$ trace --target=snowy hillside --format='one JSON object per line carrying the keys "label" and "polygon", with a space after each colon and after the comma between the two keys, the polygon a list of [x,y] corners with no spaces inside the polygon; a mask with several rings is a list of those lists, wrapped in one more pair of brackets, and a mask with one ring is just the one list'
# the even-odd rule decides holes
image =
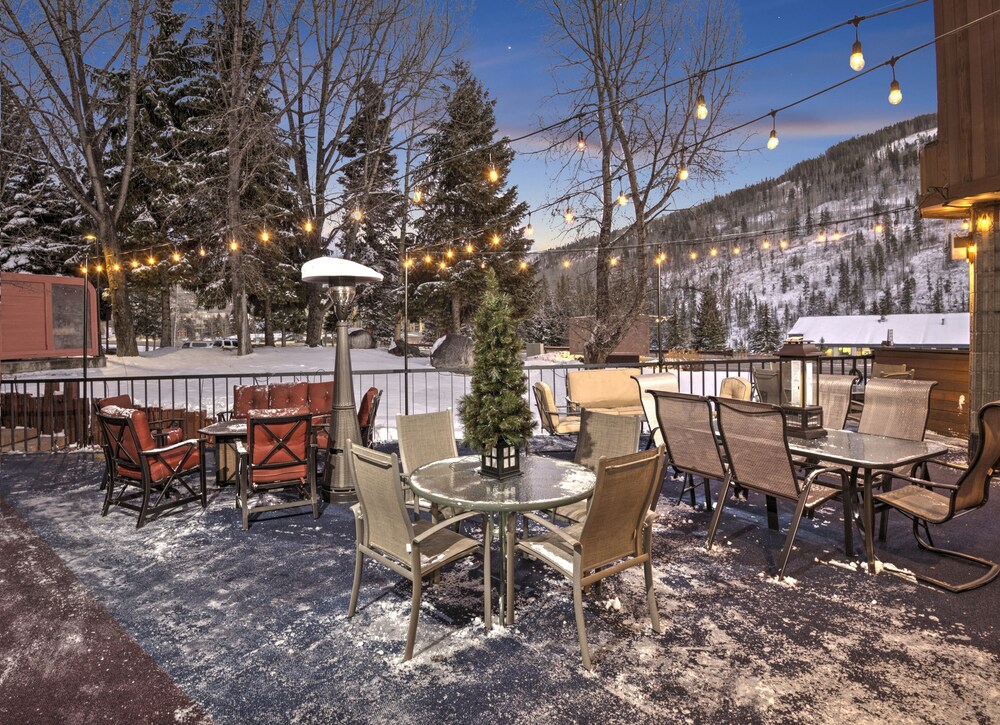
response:
{"label": "snowy hillside", "polygon": [[[920,219],[915,209],[919,177],[919,149],[936,135],[935,117],[927,114],[833,146],[820,157],[801,162],[778,177],[740,189],[656,221],[651,238],[668,256],[662,271],[661,313],[668,318],[663,332],[669,346],[689,346],[700,293],[709,286],[716,291],[731,347],[754,350],[752,330],[766,314],[784,334],[800,315],[966,311],[968,304],[968,264],[948,261],[948,236],[961,231],[960,223]],[[559,288],[560,276],[593,266],[574,262],[574,270],[559,269],[559,259],[553,256],[543,269],[550,289]],[[655,315],[655,271],[649,297],[649,313]],[[577,290],[588,285],[572,280],[569,289]]]}

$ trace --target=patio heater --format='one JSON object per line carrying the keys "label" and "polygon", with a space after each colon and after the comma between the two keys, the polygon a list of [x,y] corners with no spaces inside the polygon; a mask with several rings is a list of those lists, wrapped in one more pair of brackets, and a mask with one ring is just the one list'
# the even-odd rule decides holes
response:
{"label": "patio heater", "polygon": [[320,257],[307,261],[302,268],[302,281],[309,283],[326,285],[331,308],[337,321],[336,332],[335,375],[328,458],[323,478],[324,496],[329,499],[350,497],[356,488],[348,476],[343,447],[346,440],[361,441],[361,433],[358,423],[353,386],[348,329],[348,324],[355,298],[356,286],[363,283],[382,282],[383,275],[363,265],[342,258]]}
{"label": "patio heater", "polygon": [[786,416],[786,430],[789,436],[810,439],[826,436],[826,431],[823,426],[823,412],[818,403],[819,371],[819,358],[823,355],[818,347],[809,342],[803,340],[801,335],[791,335],[777,353],[779,360],[779,376],[781,395],[781,404]]}

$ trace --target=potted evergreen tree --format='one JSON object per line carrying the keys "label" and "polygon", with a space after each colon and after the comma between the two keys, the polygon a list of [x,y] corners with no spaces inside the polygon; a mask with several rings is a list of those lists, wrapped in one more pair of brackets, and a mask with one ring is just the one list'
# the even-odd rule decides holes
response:
{"label": "potted evergreen tree", "polygon": [[527,382],[520,353],[522,343],[516,332],[511,298],[501,291],[496,275],[491,272],[487,275],[484,297],[473,321],[474,345],[471,392],[459,402],[459,412],[464,425],[466,445],[481,454],[482,473],[502,479],[520,473],[519,449],[530,435],[533,425],[527,398]]}

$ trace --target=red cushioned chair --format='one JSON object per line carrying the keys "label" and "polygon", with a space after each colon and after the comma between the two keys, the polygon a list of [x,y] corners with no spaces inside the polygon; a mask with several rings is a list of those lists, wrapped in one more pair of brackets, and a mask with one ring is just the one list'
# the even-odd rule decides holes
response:
{"label": "red cushioned chair", "polygon": [[[153,438],[158,446],[166,446],[176,444],[184,439],[183,420],[179,418],[148,419],[148,424]],[[122,394],[97,400],[94,404],[95,415],[103,408],[112,406],[131,409],[135,407],[129,394]],[[111,451],[103,437],[100,443],[103,449],[106,465],[101,485],[99,490],[105,490],[111,474]]]}
{"label": "red cushioned chair", "polygon": [[376,417],[382,391],[372,386],[364,395],[359,406],[358,417],[358,422],[361,434],[361,439],[360,444],[371,449],[373,443],[373,439]]}
{"label": "red cushioned chair", "polygon": [[[140,512],[136,528],[142,528],[148,517],[194,501],[200,501],[202,508],[207,507],[204,444],[204,439],[190,439],[160,447],[154,440],[146,413],[140,410],[108,405],[99,411],[97,416],[106,443],[110,468],[102,515],[106,515],[112,504]],[[193,489],[187,478],[198,475],[199,489]]]}
{"label": "red cushioned chair", "polygon": [[[248,430],[247,443],[237,442],[237,449],[240,455],[238,473],[239,488],[237,506],[241,509],[243,530],[248,530],[250,513],[311,505],[314,519],[319,517],[319,503],[316,475],[316,448],[311,429],[312,416],[308,408],[249,410],[248,415]],[[250,506],[250,494],[272,494],[279,489],[296,493],[296,499],[271,501]]]}

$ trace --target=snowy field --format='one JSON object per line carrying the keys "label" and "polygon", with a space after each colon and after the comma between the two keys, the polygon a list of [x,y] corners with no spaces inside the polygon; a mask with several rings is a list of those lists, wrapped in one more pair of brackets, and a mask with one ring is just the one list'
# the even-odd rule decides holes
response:
{"label": "snowy field", "polygon": [[[99,398],[128,392],[137,404],[176,410],[204,411],[212,417],[231,408],[233,386],[274,382],[317,381],[332,380],[335,348],[281,347],[256,349],[251,355],[239,357],[233,351],[215,348],[199,349],[164,348],[129,358],[108,357],[107,367],[88,369],[88,389]],[[395,416],[406,411],[404,391],[403,360],[383,349],[355,349],[351,351],[356,401],[372,386],[384,391],[377,415],[375,434],[376,440],[394,440],[396,436]],[[432,367],[428,358],[409,358],[409,413],[418,413],[457,408],[459,399],[469,392],[470,378],[467,374],[440,371]],[[530,402],[537,430],[538,420],[530,385],[541,379],[552,387],[557,404],[565,403],[565,372],[578,364],[557,352],[526,359]],[[719,381],[730,375],[751,376],[745,366],[740,372],[735,366],[729,371],[684,371],[679,377],[681,392],[715,394]],[[41,396],[45,381],[81,378],[80,368],[19,375],[17,381],[33,381],[25,384],[15,383],[17,391]],[[455,415],[456,433],[462,435],[461,420]]]}

